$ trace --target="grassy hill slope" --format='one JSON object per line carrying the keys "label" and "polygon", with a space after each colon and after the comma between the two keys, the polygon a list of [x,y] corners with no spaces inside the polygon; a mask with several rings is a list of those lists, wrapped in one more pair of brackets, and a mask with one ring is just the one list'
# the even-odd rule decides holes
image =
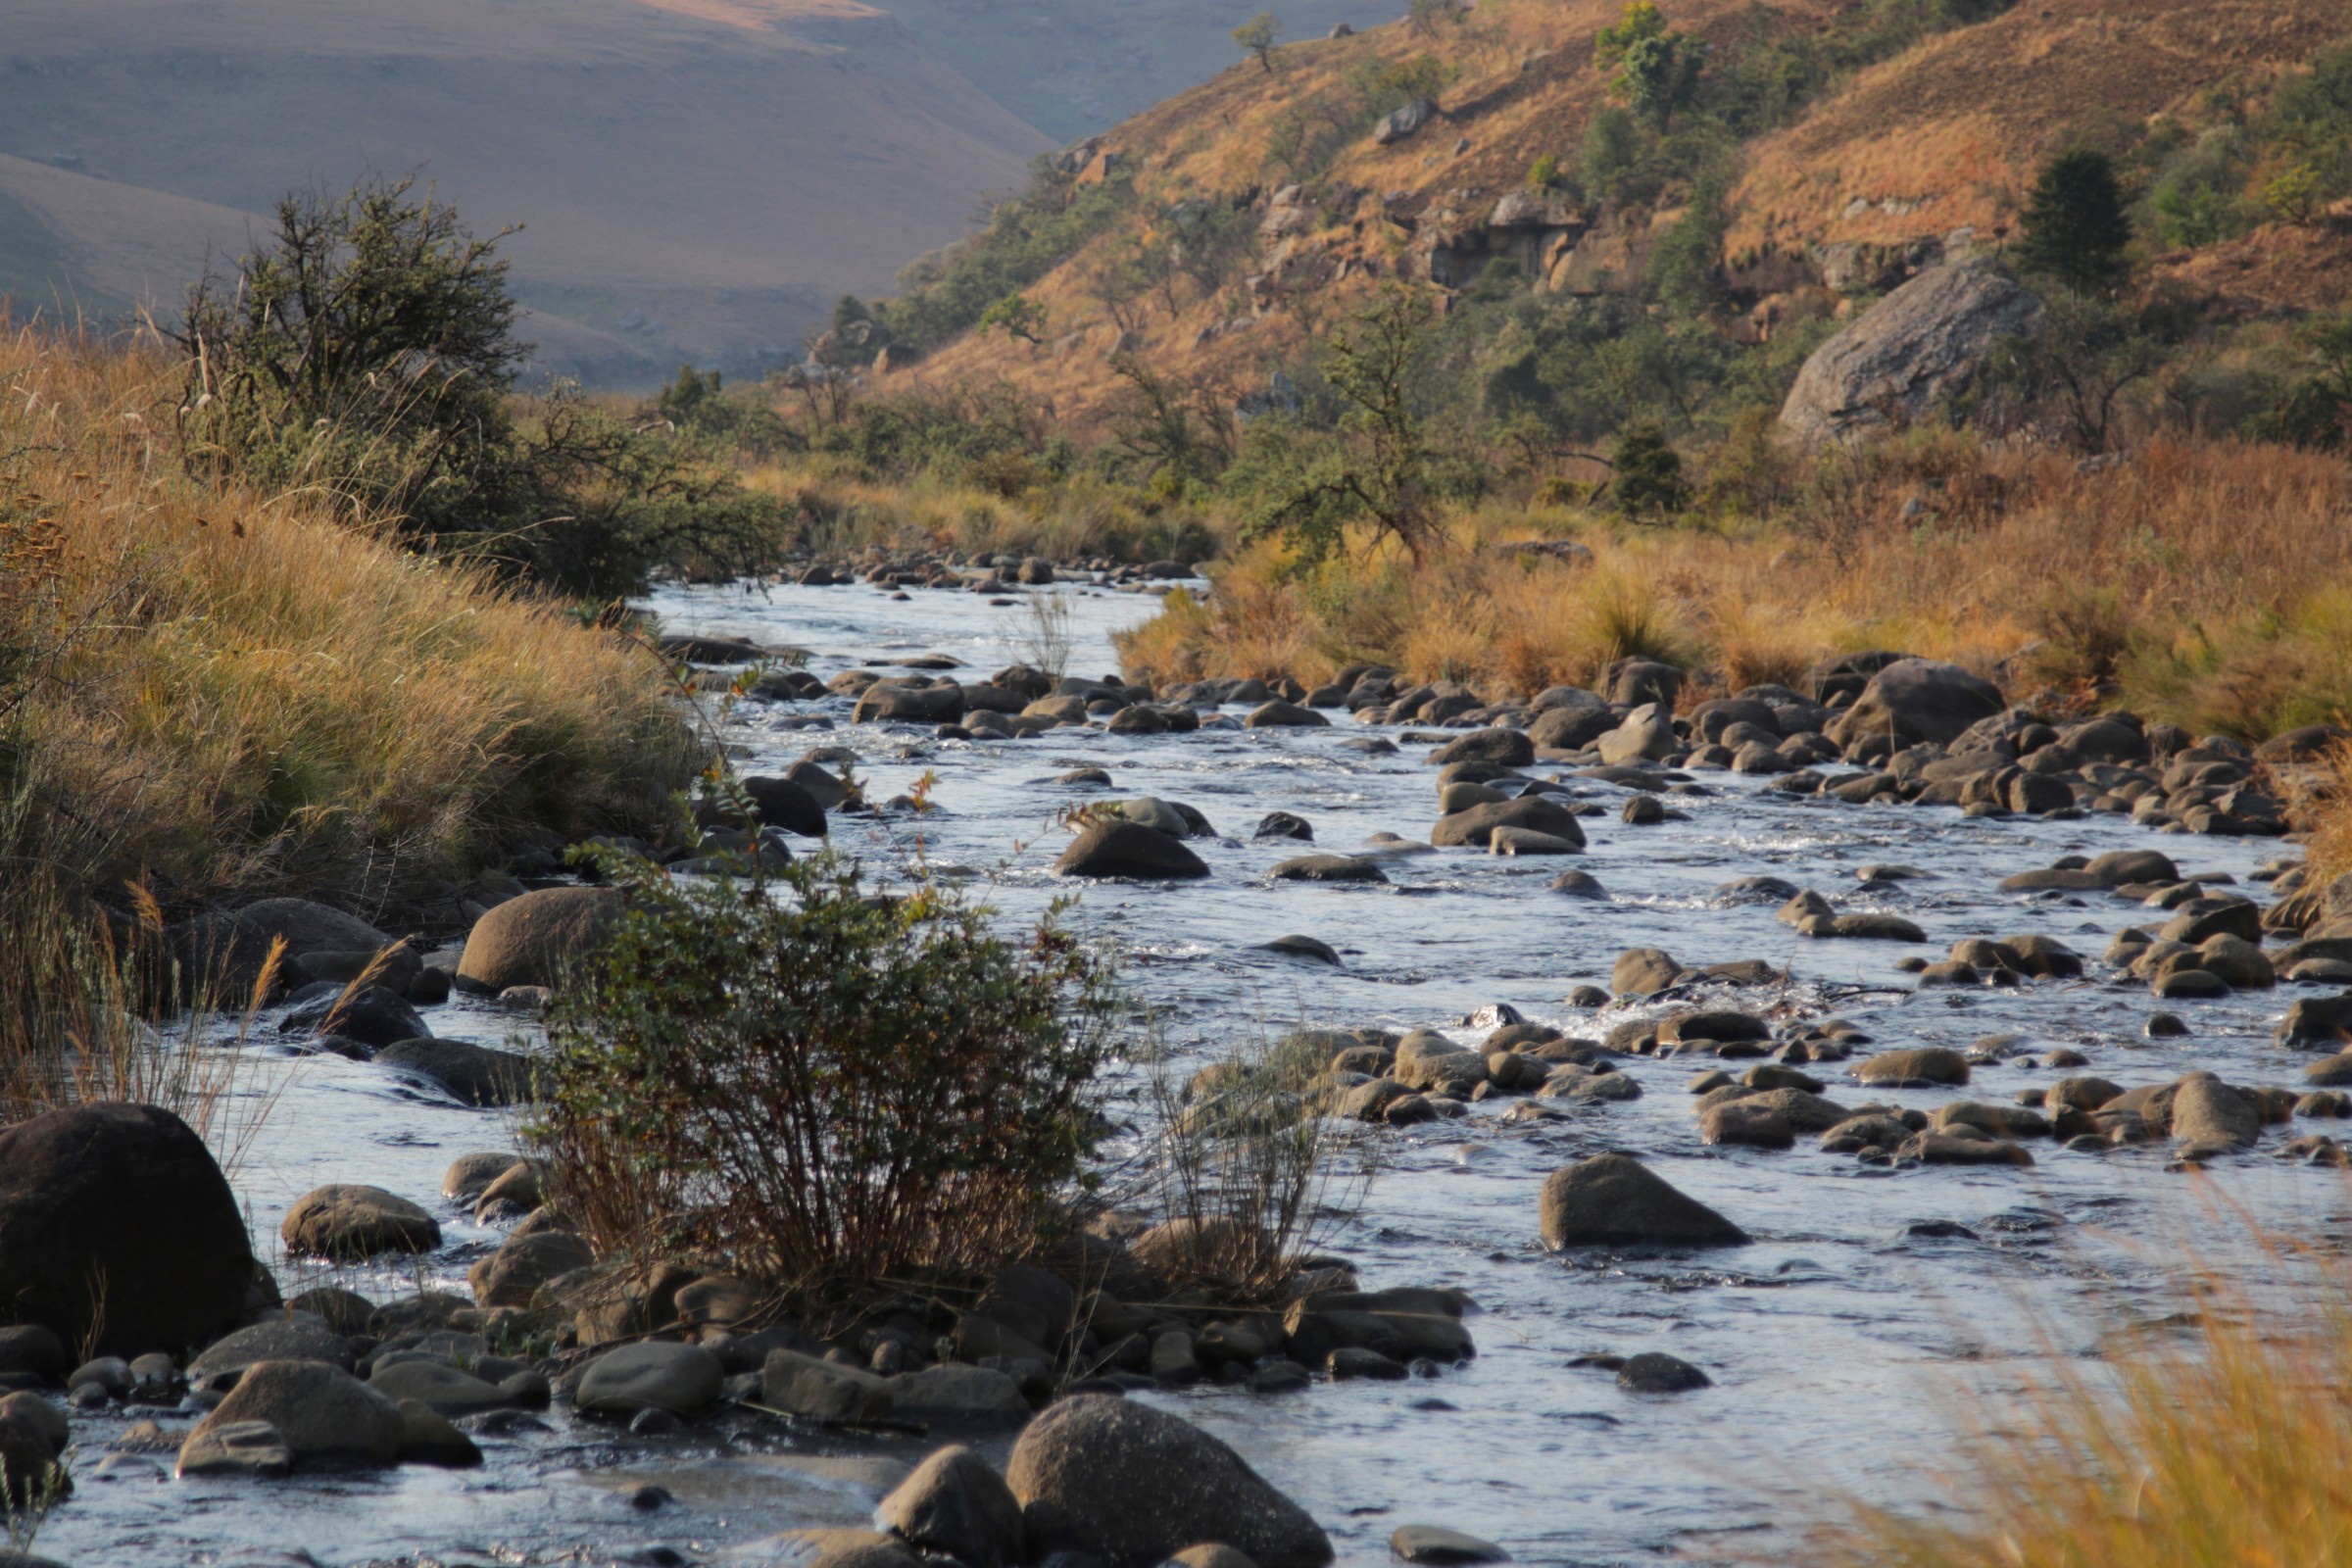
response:
{"label": "grassy hill slope", "polygon": [[[1238,65],[1102,136],[1109,177],[1127,193],[1115,214],[1023,290],[1045,315],[1035,344],[999,332],[968,334],[935,349],[913,374],[931,386],[1005,381],[1063,418],[1092,426],[1120,390],[1111,353],[1123,345],[1159,374],[1241,388],[1257,385],[1385,277],[1433,280],[1472,295],[1493,260],[1507,257],[1539,294],[1642,301],[1653,296],[1652,255],[1698,201],[1709,198],[1723,299],[1748,316],[1718,323],[1744,342],[1901,280],[1964,226],[1996,243],[2009,234],[2041,161],[2068,141],[2153,143],[2152,127],[2223,120],[2352,27],[2336,0],[2045,0],[2010,8],[1984,0],[1667,0],[1666,16],[1709,60],[1703,100],[1720,140],[1700,146],[1686,115],[1626,168],[1608,165],[1610,73],[1593,61],[1596,36],[1625,14],[1622,0],[1485,0],[1456,23],[1395,24],[1348,38],[1282,47],[1274,74]],[[2352,233],[2326,223],[2263,231],[2160,263],[2155,273],[2247,300],[2310,308],[2352,267]],[[1189,243],[1198,213],[1241,213],[1231,258],[1109,308],[1103,279],[1134,257]],[[1410,98],[1414,77],[1436,84],[1440,115],[1417,133],[1381,145],[1378,118]],[[1518,217],[1498,222],[1498,203],[1528,197]],[[1546,158],[1557,174],[1540,191],[1530,181]],[[1679,158],[1664,177],[1648,165]]]}

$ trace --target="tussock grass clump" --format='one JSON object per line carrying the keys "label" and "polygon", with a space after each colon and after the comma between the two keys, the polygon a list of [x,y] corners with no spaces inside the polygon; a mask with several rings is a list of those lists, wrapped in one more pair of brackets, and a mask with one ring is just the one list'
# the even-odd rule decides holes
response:
{"label": "tussock grass clump", "polygon": [[360,908],[387,908],[469,868],[526,827],[572,833],[650,819],[700,761],[657,660],[613,635],[586,627],[555,606],[503,592],[485,573],[401,551],[386,532],[341,520],[331,496],[205,488],[186,476],[175,437],[175,367],[149,346],[110,347],[21,330],[0,336],[0,795],[25,798],[18,852],[65,862],[69,889],[147,882],[169,906],[256,892],[311,894]]}
{"label": "tussock grass clump", "polygon": [[[2226,1568],[2256,1564],[2328,1564],[2352,1561],[2352,1495],[2342,1483],[2352,1451],[2352,1298],[2340,1280],[2317,1286],[2318,1300],[2295,1307],[2264,1306],[2217,1276],[2200,1282],[2194,1331],[2160,1341],[2141,1337],[2106,1363],[2057,1364],[1965,1443],[1947,1479],[1961,1522],[1933,1522],[1875,1508],[1862,1508],[1825,1559],[1858,1568]],[[2277,1256],[2259,1273],[2278,1275]]]}
{"label": "tussock grass clump", "polygon": [[1336,1038],[1322,1031],[1301,1030],[1273,1041],[1256,1040],[1180,1084],[1158,1057],[1147,1088],[1159,1129],[1140,1173],[1140,1205],[1159,1222],[1153,1262],[1182,1285],[1207,1287],[1228,1300],[1279,1305],[1287,1299],[1300,1268],[1326,1239],[1353,1217],[1377,1173],[1377,1152],[1333,1116],[1337,1093],[1330,1065]]}

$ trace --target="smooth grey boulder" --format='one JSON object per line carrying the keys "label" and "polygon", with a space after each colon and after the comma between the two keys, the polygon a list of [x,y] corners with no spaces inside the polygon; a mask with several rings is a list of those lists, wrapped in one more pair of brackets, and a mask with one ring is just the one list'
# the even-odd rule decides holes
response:
{"label": "smooth grey boulder", "polygon": [[2020,283],[1996,258],[1978,256],[1956,260],[1902,284],[1817,349],[1801,368],[1780,415],[1782,425],[1809,446],[1849,439],[1897,421],[1907,424],[1933,413],[1968,386],[1984,368],[2001,338],[2033,335],[2046,315],[2040,298]]}
{"label": "smooth grey boulder", "polygon": [[610,1350],[589,1364],[574,1393],[574,1407],[585,1413],[624,1417],[652,1408],[685,1416],[703,1410],[717,1400],[725,1383],[724,1366],[713,1352],[701,1347],[662,1341],[646,1341]]}
{"label": "smooth grey boulder", "polygon": [[347,1370],[353,1366],[356,1354],[350,1343],[321,1324],[298,1317],[258,1322],[229,1334],[201,1351],[188,1365],[186,1377],[192,1387],[223,1389],[232,1385],[250,1367],[265,1361],[319,1361]]}
{"label": "smooth grey boulder", "polygon": [[1679,1191],[1631,1155],[1609,1153],[1555,1170],[1545,1182],[1540,1200],[1542,1236],[1546,1247],[1555,1250],[1584,1245],[1744,1245],[1749,1239],[1743,1230],[1706,1205]]}
{"label": "smooth grey boulder", "polygon": [[2003,711],[2004,701],[1996,685],[1956,664],[1908,657],[1894,662],[1875,673],[1851,707],[1832,721],[1827,737],[1843,748],[1868,735],[1889,734],[1899,748],[1928,742],[1947,745],[1979,720]]}
{"label": "smooth grey boulder", "polygon": [[281,1224],[281,1236],[290,1253],[352,1261],[388,1251],[418,1253],[430,1251],[441,1244],[439,1223],[419,1205],[380,1188],[360,1184],[330,1184],[308,1192],[290,1207]]}
{"label": "smooth grey boulder", "polygon": [[397,1460],[405,1427],[396,1402],[340,1368],[321,1360],[265,1360],[248,1367],[234,1389],[192,1432],[183,1452],[204,1450],[199,1439],[238,1423],[261,1422],[274,1429],[297,1462],[390,1464]]}
{"label": "smooth grey boulder", "polygon": [[598,886],[537,889],[493,906],[476,921],[466,939],[456,976],[460,988],[492,996],[515,986],[556,986],[567,968],[600,948],[623,910],[623,897],[617,890]]}
{"label": "smooth grey boulder", "polygon": [[1227,1445],[1178,1417],[1125,1398],[1086,1394],[1057,1401],[1026,1428],[1013,1449],[1004,1478],[1022,1506],[1030,1554],[1039,1561],[1063,1551],[1088,1553],[1112,1568],[1152,1568],[1186,1547],[1204,1541],[1219,1541],[1246,1554],[1261,1568],[1320,1568],[1334,1556],[1329,1538],[1300,1507],[1265,1482]]}
{"label": "smooth grey boulder", "polygon": [[1185,845],[1169,835],[1135,822],[1103,820],[1093,823],[1080,832],[1054,864],[1054,873],[1064,876],[1149,880],[1191,879],[1208,876],[1208,867]]}
{"label": "smooth grey boulder", "polygon": [[945,1556],[971,1568],[1003,1568],[1023,1561],[1023,1520],[1021,1506],[1002,1477],[968,1447],[955,1446],[937,1449],[883,1499],[875,1514],[878,1525],[927,1555]]}
{"label": "smooth grey boulder", "polygon": [[[1377,145],[1388,146],[1406,139],[1424,127],[1438,113],[1438,105],[1429,98],[1417,98],[1385,116],[1374,132],[1374,140]],[[1270,1568],[1262,1563],[1259,1568]]]}
{"label": "smooth grey boulder", "polygon": [[45,1326],[64,1343],[134,1356],[161,1347],[206,1343],[243,1320],[257,1270],[237,1200],[202,1140],[181,1119],[161,1107],[106,1102],[67,1107],[28,1117],[0,1133],[0,1295],[16,1323]]}

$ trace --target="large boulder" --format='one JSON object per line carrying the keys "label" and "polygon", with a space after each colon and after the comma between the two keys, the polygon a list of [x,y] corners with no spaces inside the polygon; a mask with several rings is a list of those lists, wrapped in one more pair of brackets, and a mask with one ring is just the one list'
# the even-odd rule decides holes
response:
{"label": "large boulder", "polygon": [[1148,880],[1200,878],[1209,874],[1206,864],[1185,845],[1169,835],[1135,822],[1120,820],[1098,820],[1082,830],[1053,865],[1055,874],[1091,878],[1128,878]]}
{"label": "large boulder", "polygon": [[1535,744],[1526,733],[1506,728],[1494,727],[1470,732],[1431,753],[1430,762],[1441,765],[1463,761],[1483,762],[1508,767],[1524,766],[1535,761]]}
{"label": "large boulder", "polygon": [[513,986],[556,986],[566,967],[586,957],[602,945],[624,907],[621,893],[610,888],[574,887],[534,890],[496,906],[481,916],[468,934],[456,976],[461,988],[492,996]]}
{"label": "large boulder", "polygon": [[649,1341],[618,1347],[590,1363],[578,1384],[574,1398],[575,1408],[584,1413],[624,1419],[649,1408],[685,1416],[707,1408],[717,1400],[725,1384],[725,1368],[713,1352],[702,1347],[664,1341]]}
{"label": "large boulder", "polygon": [[1685,683],[1686,673],[1681,667],[1658,661],[1638,657],[1627,657],[1612,662],[1603,672],[1599,685],[1601,694],[1611,703],[1629,707],[1654,704],[1670,711]]}
{"label": "large boulder", "polygon": [[1678,739],[1673,726],[1670,708],[1662,704],[1647,703],[1634,709],[1617,727],[1597,737],[1595,744],[1603,762],[1612,766],[1662,759],[1674,750]]}
{"label": "large boulder", "polygon": [[294,1314],[250,1324],[214,1343],[188,1362],[185,1375],[190,1387],[200,1391],[223,1392],[234,1386],[248,1368],[263,1361],[321,1361],[349,1371],[356,1361],[352,1343],[323,1324]]}
{"label": "large boulder", "polygon": [[1897,749],[1923,743],[1948,744],[1980,719],[2001,712],[2005,704],[1997,686],[1954,663],[1906,657],[1876,672],[1850,708],[1834,719],[1826,735],[1843,748],[1868,735],[1890,734]]}
{"label": "large boulder", "polygon": [[[760,822],[806,838],[827,836],[826,804],[808,786],[791,777],[750,776],[739,782],[757,810]],[[843,798],[837,788],[833,793],[836,801]]]}
{"label": "large boulder", "polygon": [[355,1184],[331,1184],[309,1191],[290,1207],[281,1225],[281,1236],[291,1254],[319,1256],[340,1260],[358,1260],[386,1251],[421,1253],[438,1248],[441,1238],[439,1223],[421,1206],[378,1187]]}
{"label": "large boulder", "polygon": [[510,1236],[496,1251],[474,1263],[468,1273],[468,1284],[479,1305],[486,1307],[529,1307],[541,1287],[567,1273],[590,1266],[595,1261],[593,1251],[582,1238],[570,1230],[553,1228]]}
{"label": "large boulder", "polygon": [[885,720],[926,723],[956,723],[963,717],[965,710],[963,688],[950,679],[937,684],[918,687],[880,682],[868,687],[859,698],[853,711],[853,723]]}
{"label": "large boulder", "polygon": [[1619,721],[1616,711],[1595,694],[1577,690],[1570,697],[1539,711],[1528,729],[1529,739],[1536,748],[1546,750],[1573,751],[1584,749],[1614,728]]}
{"label": "large boulder", "polygon": [[1224,1542],[1263,1568],[1319,1568],[1334,1555],[1327,1536],[1303,1510],[1265,1482],[1226,1445],[1177,1416],[1124,1398],[1085,1394],[1057,1401],[1025,1430],[1012,1450],[1005,1478],[1022,1510],[1030,1555],[1041,1560],[1062,1551],[1090,1553],[1112,1568],[1152,1568],[1186,1547],[1204,1541]]}
{"label": "large boulder", "polygon": [[2274,1037],[2277,1045],[2298,1049],[2335,1048],[2352,1041],[2352,991],[2337,996],[2307,998],[2293,1002],[2276,1028]]}
{"label": "large boulder", "polygon": [[270,898],[248,905],[236,911],[238,920],[267,939],[284,940],[286,957],[293,960],[318,952],[378,952],[391,946],[395,939],[356,916],[311,901],[294,898]]}
{"label": "large boulder", "polygon": [[1003,1479],[967,1446],[954,1446],[936,1450],[881,1501],[875,1518],[887,1530],[920,1551],[948,1558],[972,1568],[1006,1568],[1024,1561],[1022,1508]]}
{"label": "large boulder", "polygon": [[[1408,138],[1425,126],[1438,113],[1438,105],[1429,98],[1416,98],[1384,117],[1376,128],[1373,139],[1377,145],[1388,146]],[[1270,1568],[1262,1563],[1259,1568]]]}
{"label": "large boulder", "polygon": [[92,1344],[95,1352],[131,1354],[208,1342],[242,1321],[257,1273],[241,1212],[232,1192],[202,1141],[175,1114],[158,1107],[110,1102],[70,1107],[36,1115],[0,1133],[0,1312],[15,1321],[44,1325],[70,1345]]}
{"label": "large boulder", "polygon": [[477,1106],[505,1106],[526,1099],[530,1092],[530,1058],[519,1054],[454,1040],[420,1038],[402,1041],[384,1049],[373,1058],[375,1062],[436,1085],[463,1102]]}
{"label": "large boulder", "polygon": [[893,1396],[892,1414],[900,1418],[939,1425],[973,1427],[1017,1426],[1029,1420],[1031,1409],[1014,1378],[992,1367],[944,1363],[891,1379],[888,1386]]}
{"label": "large boulder", "polygon": [[188,1441],[192,1446],[215,1430],[243,1422],[265,1422],[273,1428],[297,1461],[389,1465],[397,1460],[405,1428],[398,1406],[391,1398],[335,1365],[319,1360],[269,1360],[252,1364],[221,1402],[194,1429]]}
{"label": "large boulder", "polygon": [[1587,841],[1575,813],[1546,797],[1539,795],[1481,805],[1443,816],[1433,827],[1430,843],[1441,847],[1461,846],[1487,847],[1495,828],[1520,828],[1563,840],[1581,850]]}
{"label": "large boulder", "polygon": [[401,1040],[427,1036],[430,1032],[420,1014],[389,987],[371,984],[353,990],[347,987],[316,998],[291,1008],[279,1022],[279,1033],[338,1037],[374,1050]]}
{"label": "large boulder", "polygon": [[1850,438],[1896,420],[1907,423],[1928,415],[1965,388],[1983,370],[1999,339],[2034,333],[2044,318],[2042,302],[1992,257],[1968,257],[1924,273],[1897,288],[1815,351],[1802,368],[1780,414],[1783,425],[1800,440],[1812,445]]}
{"label": "large boulder", "polygon": [[1541,1194],[1541,1224],[1544,1243],[1554,1250],[1583,1245],[1743,1245],[1750,1239],[1740,1228],[1700,1201],[1688,1197],[1629,1154],[1607,1153],[1553,1171]]}
{"label": "large boulder", "polygon": [[2191,1143],[2223,1143],[2245,1147],[2258,1142],[2264,1118],[2259,1107],[2249,1097],[2208,1072],[2194,1072],[2179,1080],[2172,1107],[2170,1131],[2175,1140]]}

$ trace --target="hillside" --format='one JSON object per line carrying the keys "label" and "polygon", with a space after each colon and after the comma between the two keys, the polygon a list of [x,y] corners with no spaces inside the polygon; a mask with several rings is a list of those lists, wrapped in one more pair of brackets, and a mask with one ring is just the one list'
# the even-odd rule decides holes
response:
{"label": "hillside", "polygon": [[2244,95],[2352,29],[2352,12],[2314,0],[2133,0],[2125,6],[2091,0],[2046,0],[1931,40],[1897,59],[1869,70],[1794,126],[1759,141],[1736,195],[1727,250],[1807,254],[1843,243],[1894,251],[1966,225],[2005,234],[2037,164],[2069,139],[2105,120],[2129,125],[2194,111],[2207,90],[2230,85]]}
{"label": "hillside", "polygon": [[[2041,161],[2072,140],[2146,139],[2170,118],[2206,122],[2352,31],[2352,17],[2334,0],[2045,0],[2019,7],[1953,0],[1937,24],[1895,31],[1885,19],[1906,9],[1845,0],[1668,0],[1667,19],[1706,52],[1701,100],[1720,141],[1694,150],[1666,135],[1643,158],[1683,157],[1688,167],[1657,176],[1644,163],[1594,180],[1595,119],[1610,102],[1609,73],[1594,64],[1595,36],[1625,14],[1622,0],[1487,0],[1455,23],[1397,23],[1346,39],[1282,47],[1272,74],[1242,64],[1105,133],[1076,183],[1110,176],[1130,192],[1115,216],[1024,291],[1045,315],[1035,345],[1001,333],[963,336],[935,350],[911,374],[918,385],[1009,382],[1080,426],[1094,424],[1118,390],[1111,351],[1123,344],[1158,373],[1247,389],[1387,276],[1431,280],[1472,292],[1494,260],[1507,257],[1539,296],[1642,299],[1656,246],[1687,218],[1693,189],[1724,190],[1717,234],[1719,328],[1745,343],[1837,308],[1839,296],[1886,288],[1936,256],[1953,230],[1973,226],[1978,243],[2004,241]],[[2265,232],[2155,270],[2249,300],[2326,293],[2294,280],[2342,277],[2352,239],[2325,226]],[[1200,213],[1243,212],[1228,266],[1190,265],[1173,287],[1135,288],[1112,310],[1104,278],[1156,249],[1183,251]],[[1384,146],[1375,124],[1412,94],[1392,84],[1416,73],[1440,85],[1435,119]],[[1529,176],[1547,155],[1562,172],[1540,190]]]}
{"label": "hillside", "polygon": [[312,181],[340,186],[365,172],[420,172],[480,231],[523,222],[507,249],[549,367],[605,380],[651,380],[689,359],[744,369],[786,356],[842,293],[883,289],[901,261],[956,234],[981,192],[1014,186],[1047,139],[944,63],[892,16],[851,0],[17,0],[0,72],[0,287],[44,305],[60,295],[106,307],[174,300],[212,248],[232,254],[277,196]]}

